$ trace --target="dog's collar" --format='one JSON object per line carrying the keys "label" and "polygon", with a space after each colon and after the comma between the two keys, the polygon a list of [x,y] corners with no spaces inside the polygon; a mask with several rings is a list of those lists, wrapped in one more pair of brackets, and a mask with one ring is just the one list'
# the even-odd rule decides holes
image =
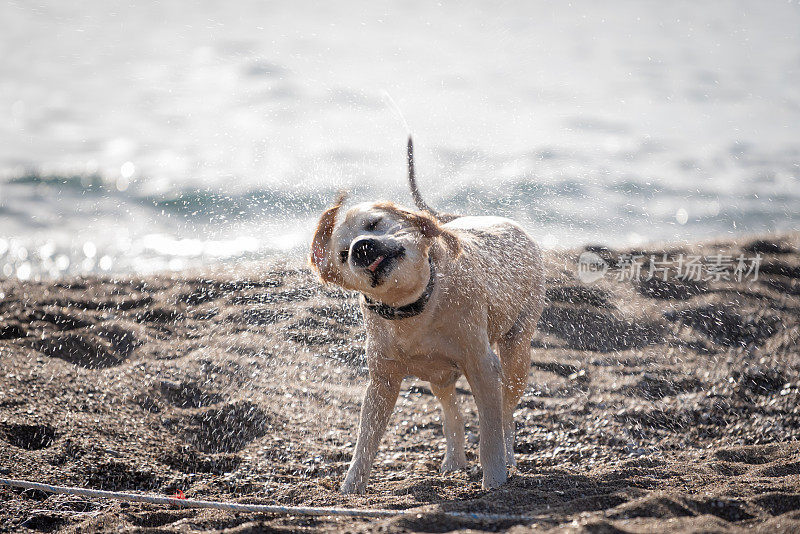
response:
{"label": "dog's collar", "polygon": [[409,304],[398,307],[393,307],[374,300],[362,294],[364,298],[366,308],[377,314],[381,317],[388,320],[395,320],[409,318],[420,314],[424,309],[434,289],[435,283],[435,270],[432,258],[429,255],[430,277],[427,286],[420,297],[415,301]]}

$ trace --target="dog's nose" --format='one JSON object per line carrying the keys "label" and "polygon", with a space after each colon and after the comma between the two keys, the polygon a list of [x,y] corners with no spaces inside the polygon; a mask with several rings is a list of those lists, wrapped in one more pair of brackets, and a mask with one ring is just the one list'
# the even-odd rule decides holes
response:
{"label": "dog's nose", "polygon": [[360,267],[367,267],[382,255],[386,253],[385,248],[379,240],[372,238],[362,238],[356,240],[351,247],[351,257],[354,265]]}

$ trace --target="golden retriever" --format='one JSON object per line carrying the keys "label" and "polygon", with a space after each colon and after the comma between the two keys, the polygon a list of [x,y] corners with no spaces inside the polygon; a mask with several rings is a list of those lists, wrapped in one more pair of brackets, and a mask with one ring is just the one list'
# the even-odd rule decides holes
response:
{"label": "golden retriever", "polygon": [[463,373],[474,395],[479,414],[480,436],[479,447],[483,489],[496,488],[507,481],[509,466],[514,466],[515,423],[512,415],[526,386],[530,363],[531,340],[543,307],[544,283],[542,255],[536,243],[516,222],[500,217],[438,215],[425,204],[416,186],[413,162],[413,147],[410,137],[408,144],[409,182],[418,211],[406,209],[389,202],[359,203],[342,214],[343,195],[322,214],[313,239],[310,261],[322,281],[362,293],[361,304],[367,334],[366,351],[369,380],[362,407],[357,440],[350,467],[340,490],[346,493],[364,493],[370,470],[405,376],[412,375],[430,383],[431,390],[442,404],[446,452],[440,469],[444,472],[465,468],[464,428],[454,384]]}

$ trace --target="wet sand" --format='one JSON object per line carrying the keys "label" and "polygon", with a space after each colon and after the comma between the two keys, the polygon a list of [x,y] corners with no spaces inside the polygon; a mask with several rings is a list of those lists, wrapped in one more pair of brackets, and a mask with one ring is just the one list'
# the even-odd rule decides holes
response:
{"label": "wet sand", "polygon": [[[438,405],[425,383],[407,378],[364,496],[343,496],[336,491],[350,459],[365,376],[361,314],[356,296],[319,284],[301,262],[242,267],[235,270],[140,278],[87,278],[38,283],[0,280],[0,476],[99,489],[173,494],[180,489],[189,498],[268,504],[418,509],[419,517],[376,520],[292,517],[193,510],[96,500],[0,487],[0,531],[79,532],[122,531],[320,531],[443,532],[457,529],[592,532],[800,532],[800,234],[632,251],[674,259],[681,255],[763,255],[758,281],[617,281],[612,271],[595,284],[582,284],[575,274],[578,251],[548,254],[548,302],[533,344],[530,384],[518,410],[517,468],[507,485],[493,491],[481,491],[477,452],[478,419],[467,382],[458,384],[468,429],[469,470],[447,475],[437,473],[444,449]],[[497,523],[447,519],[436,513],[442,509],[531,515],[533,521]],[[593,247],[613,267],[624,252]]]}

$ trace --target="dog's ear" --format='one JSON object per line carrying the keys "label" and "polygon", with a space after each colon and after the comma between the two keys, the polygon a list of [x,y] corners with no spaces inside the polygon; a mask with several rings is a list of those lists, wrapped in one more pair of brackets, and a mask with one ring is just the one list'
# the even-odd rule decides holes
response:
{"label": "dog's ear", "polygon": [[321,280],[325,283],[341,283],[341,275],[334,265],[331,260],[329,247],[331,238],[339,209],[346,199],[346,192],[340,192],[335,199],[334,205],[326,210],[321,216],[316,229],[312,242],[311,253],[309,259],[309,263],[314,270],[319,274]]}
{"label": "dog's ear", "polygon": [[449,230],[443,227],[439,221],[431,214],[426,211],[420,211],[414,212],[400,208],[392,203],[386,203],[378,204],[379,208],[396,213],[416,227],[423,236],[431,239],[436,238],[440,238],[454,257],[458,256],[461,252],[461,245],[457,235]]}

